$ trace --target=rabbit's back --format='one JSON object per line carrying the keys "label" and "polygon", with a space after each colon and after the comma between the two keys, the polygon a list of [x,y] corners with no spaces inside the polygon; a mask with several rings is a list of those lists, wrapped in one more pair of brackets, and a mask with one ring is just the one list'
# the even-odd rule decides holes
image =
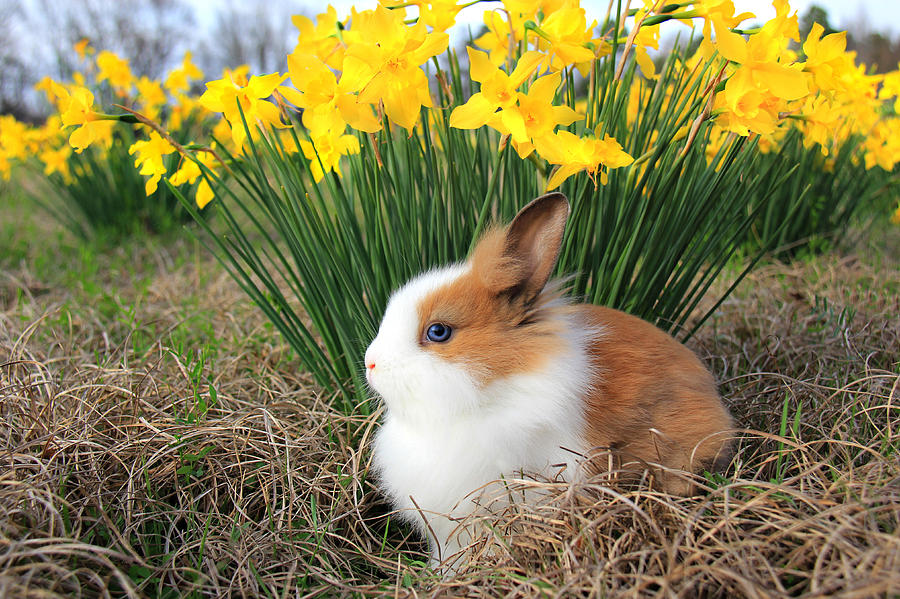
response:
{"label": "rabbit's back", "polygon": [[[634,469],[643,469],[641,462],[661,464],[666,467],[691,471],[720,469],[731,458],[727,438],[732,421],[719,396],[713,376],[691,350],[654,325],[618,310],[585,304],[576,308],[587,325],[600,330],[588,348],[594,367],[595,379],[585,399],[586,445],[593,450],[611,448],[616,455],[616,466],[627,468],[630,461]],[[663,485],[670,491],[685,493],[691,489],[681,481],[670,477]]]}

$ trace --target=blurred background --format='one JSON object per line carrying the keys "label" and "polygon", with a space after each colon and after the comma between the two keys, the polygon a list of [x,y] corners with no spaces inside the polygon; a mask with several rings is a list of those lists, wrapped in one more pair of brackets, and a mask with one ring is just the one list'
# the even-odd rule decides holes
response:
{"label": "blurred background", "polygon": [[[188,49],[208,79],[217,78],[224,68],[248,63],[252,74],[286,70],[284,59],[297,43],[297,31],[290,18],[297,13],[312,16],[326,9],[326,3],[296,0],[273,1],[245,0],[0,0],[0,114],[12,114],[21,121],[40,122],[49,111],[42,94],[35,93],[32,86],[45,75],[57,80],[69,80],[80,64],[72,46],[85,37],[96,50],[110,50],[128,59],[135,76],[158,78],[179,63]],[[848,33],[848,49],[857,51],[858,60],[881,72],[895,69],[900,61],[900,3],[896,0],[862,0],[854,2],[843,0],[792,0],[791,7],[799,13],[801,39],[816,21],[824,25],[826,34],[845,29]],[[767,0],[735,0],[738,11],[752,11],[763,20],[775,15]],[[463,27],[478,33],[483,10],[475,6],[463,12]],[[376,0],[338,0],[331,3],[340,14],[349,14],[351,5],[371,9]],[[596,15],[605,11],[607,2],[597,1]],[[500,3],[484,2],[485,10]],[[583,3],[591,13],[590,2]]]}

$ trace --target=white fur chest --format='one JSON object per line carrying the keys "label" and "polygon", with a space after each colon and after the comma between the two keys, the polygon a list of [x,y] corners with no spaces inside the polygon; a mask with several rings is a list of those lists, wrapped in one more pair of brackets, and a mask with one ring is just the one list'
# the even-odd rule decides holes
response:
{"label": "white fur chest", "polygon": [[456,523],[441,515],[453,518],[467,515],[503,496],[503,485],[487,485],[504,477],[518,477],[520,472],[571,479],[577,466],[577,453],[584,449],[582,395],[588,372],[587,366],[574,356],[558,360],[542,373],[510,377],[484,389],[480,408],[467,415],[436,419],[400,417],[388,410],[374,441],[374,463],[382,490],[389,497],[400,516],[430,536],[434,532],[437,544],[446,558],[448,543]]}

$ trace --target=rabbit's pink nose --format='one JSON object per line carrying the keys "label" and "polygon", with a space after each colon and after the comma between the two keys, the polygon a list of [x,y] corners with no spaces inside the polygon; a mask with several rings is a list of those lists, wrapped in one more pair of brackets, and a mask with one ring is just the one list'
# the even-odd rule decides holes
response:
{"label": "rabbit's pink nose", "polygon": [[368,372],[374,369],[376,363],[374,353],[370,348],[365,352],[364,359],[364,364]]}

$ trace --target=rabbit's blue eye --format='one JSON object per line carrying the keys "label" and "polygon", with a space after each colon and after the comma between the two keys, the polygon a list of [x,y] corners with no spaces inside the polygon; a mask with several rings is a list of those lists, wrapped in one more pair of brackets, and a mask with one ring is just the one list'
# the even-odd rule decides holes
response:
{"label": "rabbit's blue eye", "polygon": [[447,341],[450,337],[451,333],[451,328],[443,323],[433,323],[427,328],[426,335],[427,339],[433,342],[438,342],[438,343]]}

